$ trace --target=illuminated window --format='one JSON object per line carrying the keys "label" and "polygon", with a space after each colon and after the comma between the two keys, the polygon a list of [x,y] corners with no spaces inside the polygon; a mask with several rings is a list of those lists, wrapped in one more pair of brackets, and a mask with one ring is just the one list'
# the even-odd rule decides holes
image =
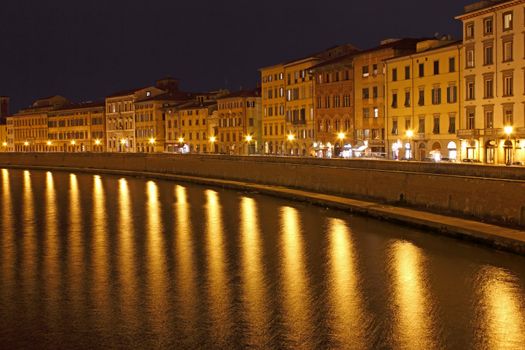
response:
{"label": "illuminated window", "polygon": [[505,31],[512,30],[513,26],[513,13],[511,12],[507,12],[503,14],[503,30]]}

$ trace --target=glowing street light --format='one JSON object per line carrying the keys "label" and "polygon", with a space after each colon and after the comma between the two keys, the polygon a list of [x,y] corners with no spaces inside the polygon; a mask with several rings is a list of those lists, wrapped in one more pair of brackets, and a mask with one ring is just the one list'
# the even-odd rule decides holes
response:
{"label": "glowing street light", "polygon": [[155,138],[150,138],[149,140],[149,144],[155,144],[156,141]]}
{"label": "glowing street light", "polygon": [[414,136],[414,131],[410,129],[409,129],[407,130],[406,131],[406,136],[409,140],[408,147],[409,145],[409,155],[408,159],[411,160],[412,158],[412,148],[411,141]]}
{"label": "glowing street light", "polygon": [[127,141],[126,139],[121,139],[120,142],[122,145],[126,145]]}
{"label": "glowing street light", "polygon": [[290,142],[295,140],[295,135],[291,134],[288,134],[287,138],[288,142],[289,140]]}
{"label": "glowing street light", "polygon": [[52,144],[53,143],[49,140],[46,142],[47,146],[51,146]]}
{"label": "glowing street light", "polygon": [[76,143],[76,141],[75,140],[71,140],[71,143],[70,141],[71,145],[75,145]]}
{"label": "glowing street light", "polygon": [[406,131],[406,135],[410,140],[414,135],[414,131],[409,129],[409,130]]}
{"label": "glowing street light", "polygon": [[99,146],[101,144],[101,140],[99,139],[97,139],[93,142],[95,142],[95,145]]}
{"label": "glowing street light", "polygon": [[341,132],[339,132],[337,136],[339,140],[343,141],[345,137],[345,133]]}
{"label": "glowing street light", "polygon": [[252,135],[246,135],[245,138],[246,142],[250,143],[253,139]]}
{"label": "glowing street light", "polygon": [[7,147],[7,142],[4,141],[2,144],[3,147]]}
{"label": "glowing street light", "polygon": [[215,143],[216,141],[216,137],[215,136],[211,136],[209,139],[209,140],[211,143]]}
{"label": "glowing street light", "polygon": [[511,155],[511,150],[513,147],[511,140],[510,142],[510,137],[513,132],[513,127],[512,125],[508,125],[504,127],[504,132],[507,137],[507,139],[504,144],[505,156],[506,161],[506,165],[510,166],[512,162]]}
{"label": "glowing street light", "polygon": [[183,137],[179,137],[178,140],[179,143],[184,143],[184,138]]}
{"label": "glowing street light", "polygon": [[512,125],[508,125],[504,127],[504,132],[509,138],[512,133],[513,133],[513,129],[514,129]]}
{"label": "glowing street light", "polygon": [[29,142],[26,141],[22,144],[27,147],[28,145],[29,147]]}

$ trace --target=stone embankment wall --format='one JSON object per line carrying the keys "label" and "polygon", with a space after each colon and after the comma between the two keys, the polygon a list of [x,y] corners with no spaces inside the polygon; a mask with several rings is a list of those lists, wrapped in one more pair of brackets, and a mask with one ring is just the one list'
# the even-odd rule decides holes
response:
{"label": "stone embankment wall", "polygon": [[295,188],[387,203],[407,205],[422,209],[476,218],[483,221],[525,227],[525,168],[459,164],[356,160],[325,160],[302,158],[252,156],[248,157],[205,155],[137,154],[26,153],[0,153],[0,166],[27,166],[84,168],[177,174],[210,178],[225,179]]}

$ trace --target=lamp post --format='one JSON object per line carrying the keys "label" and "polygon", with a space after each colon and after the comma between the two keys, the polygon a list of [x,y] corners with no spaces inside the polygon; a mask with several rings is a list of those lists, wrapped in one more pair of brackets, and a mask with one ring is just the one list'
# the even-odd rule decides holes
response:
{"label": "lamp post", "polygon": [[410,129],[408,130],[406,130],[406,137],[408,138],[409,142],[408,141],[409,149],[409,155],[408,159],[411,160],[412,158],[412,146],[411,142],[414,135],[414,131]]}
{"label": "lamp post", "polygon": [[343,132],[339,132],[337,136],[340,143],[339,153],[341,154],[343,147],[344,149],[344,145],[345,133]]}
{"label": "lamp post", "polygon": [[124,152],[124,148],[127,144],[127,140],[123,138],[123,139],[120,140],[121,146],[121,152]]}
{"label": "lamp post", "polygon": [[150,138],[148,141],[149,145],[151,145],[152,149],[153,153],[154,151],[154,147],[156,142],[155,138]]}
{"label": "lamp post", "polygon": [[249,156],[250,152],[250,148],[251,142],[253,139],[252,135],[249,134],[245,136],[245,140],[247,143],[247,153]]}
{"label": "lamp post", "polygon": [[[293,141],[295,140],[295,135],[291,133],[289,135],[288,133],[287,139],[290,143],[291,147],[293,147]],[[293,156],[293,148],[291,149],[291,153]]]}
{"label": "lamp post", "polygon": [[509,125],[508,125],[504,127],[504,132],[506,136],[506,140],[504,144],[504,148],[506,164],[508,166],[510,166],[512,161],[511,153],[511,149],[513,148],[512,142],[510,141],[510,137],[513,132],[513,126]]}
{"label": "lamp post", "polygon": [[215,146],[216,138],[215,136],[211,136],[209,139],[209,140],[211,144],[211,152],[209,153],[215,153]]}

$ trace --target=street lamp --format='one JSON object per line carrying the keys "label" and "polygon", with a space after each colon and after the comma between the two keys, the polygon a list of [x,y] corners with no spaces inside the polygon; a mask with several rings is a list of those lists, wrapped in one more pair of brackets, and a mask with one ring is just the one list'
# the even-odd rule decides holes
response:
{"label": "street lamp", "polygon": [[249,156],[250,152],[250,146],[251,146],[250,144],[253,139],[252,135],[249,135],[249,134],[245,136],[245,140],[247,143],[247,153]]}
{"label": "street lamp", "polygon": [[100,139],[96,139],[95,141],[95,145],[98,146],[101,144],[101,140]]}
{"label": "street lamp", "polygon": [[73,146],[77,143],[76,142],[75,140],[71,140],[70,144],[71,142],[71,146],[72,144]]}
{"label": "street lamp", "polygon": [[184,143],[184,138],[180,137],[178,139],[179,144],[180,143]]}
{"label": "street lamp", "polygon": [[[291,144],[291,146],[293,146],[292,143],[295,139],[295,135],[291,133],[289,135],[288,133],[287,139]],[[293,147],[291,150],[291,155],[293,155]]]}
{"label": "street lamp", "polygon": [[510,142],[510,137],[513,132],[513,127],[512,125],[508,125],[504,127],[504,132],[507,137],[507,138],[504,144],[505,156],[506,161],[506,165],[509,166],[511,165],[511,150],[513,146],[511,140]]}
{"label": "street lamp", "polygon": [[411,141],[414,135],[414,131],[410,129],[408,130],[406,130],[406,137],[407,137],[409,141],[408,146],[409,144],[409,155],[408,159],[411,160],[412,158],[412,148]]}
{"label": "street lamp", "polygon": [[341,155],[342,149],[343,151],[344,145],[345,133],[343,132],[339,132],[337,136],[337,137],[340,142],[340,147],[339,152]]}
{"label": "street lamp", "polygon": [[211,152],[209,153],[215,153],[215,146],[216,138],[215,136],[211,136],[209,139],[209,140],[211,144]]}

